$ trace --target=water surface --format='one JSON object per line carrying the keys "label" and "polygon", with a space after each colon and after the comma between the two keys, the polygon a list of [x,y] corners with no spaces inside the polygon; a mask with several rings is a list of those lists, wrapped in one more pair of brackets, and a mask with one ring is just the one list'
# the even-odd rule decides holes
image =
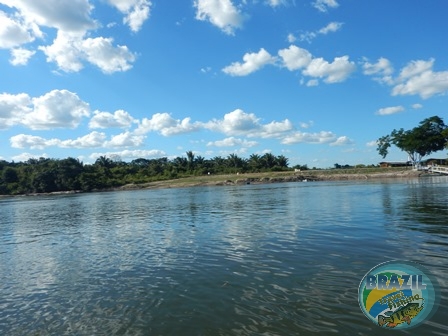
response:
{"label": "water surface", "polygon": [[319,182],[129,191],[68,195],[8,198],[0,201],[0,335],[313,335],[317,333],[356,335],[389,334],[372,323],[362,314],[357,301],[358,285],[365,273],[379,263],[393,259],[413,260],[422,264],[438,277],[442,292],[441,307],[429,322],[408,333],[447,335],[448,231],[448,179],[440,178],[352,182]]}

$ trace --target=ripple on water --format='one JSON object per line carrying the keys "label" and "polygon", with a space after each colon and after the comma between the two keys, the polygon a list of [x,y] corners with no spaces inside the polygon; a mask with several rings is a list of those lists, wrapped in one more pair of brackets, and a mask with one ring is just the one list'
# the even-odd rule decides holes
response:
{"label": "ripple on water", "polygon": [[433,196],[425,206],[424,192],[448,194],[440,185],[409,185],[402,183],[325,183],[287,184],[212,188],[199,188],[90,194],[1,201],[2,221],[0,225],[0,333],[10,335],[58,334],[62,335],[302,335],[339,333],[364,335],[387,334],[363,317],[357,301],[358,284],[366,272],[378,263],[394,258],[412,259],[423,263],[441,280],[442,299],[439,311],[425,326],[427,334],[441,335],[448,333],[444,321],[448,306],[445,221],[436,223],[427,216],[441,206]]}

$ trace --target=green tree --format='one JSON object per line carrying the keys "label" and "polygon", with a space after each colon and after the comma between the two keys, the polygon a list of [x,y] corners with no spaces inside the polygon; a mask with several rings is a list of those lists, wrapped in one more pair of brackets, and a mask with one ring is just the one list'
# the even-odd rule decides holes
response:
{"label": "green tree", "polygon": [[389,149],[392,145],[407,153],[411,161],[414,166],[421,161],[423,157],[437,151],[444,149],[447,144],[448,136],[448,128],[440,117],[434,116],[423,120],[417,127],[406,131],[404,129],[394,130],[388,135],[380,137],[377,141],[378,145],[377,149],[380,155],[384,158],[388,155]]}

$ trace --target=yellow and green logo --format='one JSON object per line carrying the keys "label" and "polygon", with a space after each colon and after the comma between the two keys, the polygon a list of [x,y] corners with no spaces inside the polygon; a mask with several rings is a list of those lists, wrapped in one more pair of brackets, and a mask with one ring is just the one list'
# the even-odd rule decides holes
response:
{"label": "yellow and green logo", "polygon": [[369,319],[380,327],[388,329],[403,329],[412,328],[429,319],[437,310],[440,297],[440,291],[436,278],[430,274],[428,270],[420,264],[409,261],[401,261],[393,260],[377,265],[365,275],[360,284],[358,294],[358,298],[361,309],[368,319]]}

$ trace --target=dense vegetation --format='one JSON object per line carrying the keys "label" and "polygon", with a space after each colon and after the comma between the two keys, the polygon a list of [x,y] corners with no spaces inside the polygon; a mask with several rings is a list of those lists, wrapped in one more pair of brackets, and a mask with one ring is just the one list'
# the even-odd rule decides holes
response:
{"label": "dense vegetation", "polygon": [[[149,159],[139,158],[128,163],[117,159],[101,156],[92,164],[84,164],[75,158],[57,159],[39,158],[17,163],[4,161],[0,161],[0,194],[9,195],[77,190],[88,191],[106,189],[132,183],[143,183],[157,180],[172,179],[194,175],[220,174],[235,173],[281,171],[291,169],[287,167],[289,159],[282,155],[276,156],[270,153],[262,155],[253,154],[247,159],[231,154],[224,158],[219,156],[211,159],[206,159],[201,156],[197,156],[191,151],[187,151],[185,157],[177,157],[172,160],[167,158]],[[303,169],[307,169],[306,165],[294,167]]]}
{"label": "dense vegetation", "polygon": [[410,130],[405,130],[402,128],[398,130],[394,130],[389,134],[378,139],[378,152],[383,158],[387,156],[389,147],[393,145],[407,153],[413,165],[419,164],[423,157],[432,153],[442,150],[447,147],[448,139],[448,126],[444,124],[443,119],[437,116],[433,116],[420,122],[418,126]]}

